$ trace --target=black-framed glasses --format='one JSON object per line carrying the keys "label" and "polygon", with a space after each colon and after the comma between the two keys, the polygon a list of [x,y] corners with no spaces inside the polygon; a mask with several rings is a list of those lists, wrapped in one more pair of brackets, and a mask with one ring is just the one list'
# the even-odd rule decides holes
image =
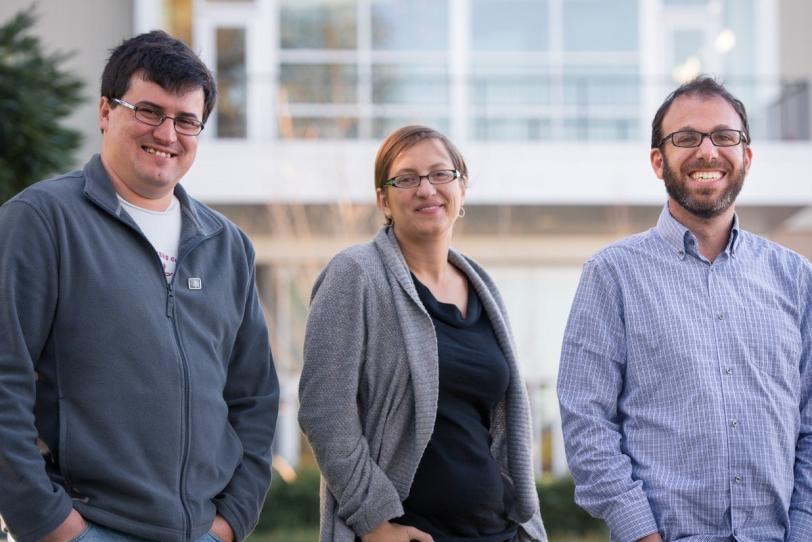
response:
{"label": "black-framed glasses", "polygon": [[393,186],[399,188],[415,188],[419,186],[423,178],[426,178],[431,185],[446,184],[460,177],[461,173],[456,170],[450,169],[448,170],[437,170],[429,172],[427,175],[419,175],[415,173],[409,173],[398,175],[385,181],[384,186]]}
{"label": "black-framed glasses", "polygon": [[173,121],[176,132],[180,134],[194,136],[198,135],[204,129],[204,124],[195,118],[187,116],[172,117],[165,114],[151,106],[145,105],[134,105],[117,98],[112,98],[109,100],[133,111],[135,118],[142,123],[152,126],[160,126],[167,118]]}
{"label": "black-framed glasses", "polygon": [[665,136],[660,142],[658,147],[663,145],[666,141],[670,140],[674,146],[684,148],[692,148],[699,147],[703,142],[705,137],[708,137],[713,145],[719,147],[729,147],[739,145],[742,141],[748,143],[747,135],[743,131],[731,129],[721,129],[707,133],[691,130],[683,130],[674,132]]}

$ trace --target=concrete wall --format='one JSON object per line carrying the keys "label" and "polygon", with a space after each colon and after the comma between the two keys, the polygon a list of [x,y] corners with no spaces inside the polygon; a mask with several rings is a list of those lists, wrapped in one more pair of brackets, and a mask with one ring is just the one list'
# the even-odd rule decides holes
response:
{"label": "concrete wall", "polygon": [[91,154],[99,151],[101,141],[97,119],[100,76],[110,49],[133,34],[133,0],[37,0],[1,0],[0,5],[0,21],[5,22],[18,12],[36,3],[38,18],[36,32],[48,52],[76,52],[64,65],[84,81],[85,85],[83,90],[84,102],[65,123],[81,131],[83,135],[83,145],[75,156],[77,166],[83,164]]}

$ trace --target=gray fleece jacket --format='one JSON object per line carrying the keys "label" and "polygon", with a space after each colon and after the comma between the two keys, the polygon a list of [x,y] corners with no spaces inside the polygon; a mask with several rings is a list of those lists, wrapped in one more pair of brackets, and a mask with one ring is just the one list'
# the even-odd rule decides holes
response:
{"label": "gray fleece jacket", "polygon": [[[339,253],[321,273],[313,289],[304,347],[304,368],[301,376],[299,422],[313,450],[322,473],[321,517],[321,542],[352,542],[382,522],[403,515],[402,501],[407,498],[417,467],[434,428],[439,386],[437,341],[432,321],[420,300],[391,227],[383,227],[370,243],[353,246]],[[531,459],[531,428],[527,395],[516,362],[514,345],[503,303],[492,279],[474,262],[451,249],[448,260],[468,277],[482,302],[510,368],[510,384],[504,400],[499,403],[491,418],[492,452],[516,488],[515,521],[521,524],[520,539],[546,541],[535,487]]]}
{"label": "gray fleece jacket", "polygon": [[271,478],[270,460],[279,392],[265,324],[254,281],[254,253],[248,238],[226,218],[188,196],[179,184],[174,191],[182,207],[182,228],[175,278],[167,284],[162,264],[151,244],[123,208],[97,155],[81,170],[35,184],[0,207],[0,512],[18,542],[35,542],[56,528],[74,508],[92,522],[147,539],[168,542],[189,542],[207,533],[216,512],[225,517],[240,541],[254,528]]}

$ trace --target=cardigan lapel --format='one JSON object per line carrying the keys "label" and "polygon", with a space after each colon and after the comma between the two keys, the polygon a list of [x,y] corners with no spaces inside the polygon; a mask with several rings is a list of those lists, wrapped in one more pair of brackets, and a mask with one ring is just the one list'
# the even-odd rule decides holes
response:
{"label": "cardigan lapel", "polygon": [[530,416],[527,393],[519,370],[513,342],[506,317],[489,286],[485,281],[488,277],[460,253],[450,249],[449,261],[464,273],[469,279],[479,297],[488,316],[502,351],[508,363],[511,378],[503,408],[497,407],[495,414],[502,419],[506,432],[504,436],[508,457],[507,465],[512,475],[519,499],[516,505],[520,522],[525,521],[532,516],[536,506],[535,486],[520,474],[522,468],[529,469],[532,473],[532,441]]}
{"label": "cardigan lapel", "polygon": [[417,457],[421,457],[434,429],[439,391],[439,377],[437,344],[435,330],[431,318],[420,300],[409,270],[391,227],[383,227],[376,235],[373,241],[383,261],[392,292],[392,301],[396,309],[403,336],[414,394],[415,430],[416,439],[415,446]]}
{"label": "cardigan lapel", "polygon": [[456,267],[466,275],[481,301],[491,323],[498,341],[503,353],[510,362],[511,366],[516,365],[516,359],[512,341],[508,328],[507,323],[491,292],[478,273],[470,264],[468,260],[460,253],[452,249],[449,252],[449,261]]}

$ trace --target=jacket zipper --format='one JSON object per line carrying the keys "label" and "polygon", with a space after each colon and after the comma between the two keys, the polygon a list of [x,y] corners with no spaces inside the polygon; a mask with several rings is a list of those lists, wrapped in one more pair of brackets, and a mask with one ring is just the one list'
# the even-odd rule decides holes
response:
{"label": "jacket zipper", "polygon": [[180,271],[182,259],[209,237],[199,239],[183,253],[178,255],[174,274],[170,282],[167,282],[163,271],[163,265],[156,253],[156,258],[158,262],[160,271],[167,288],[167,302],[166,311],[167,317],[171,320],[177,349],[180,357],[183,376],[183,412],[182,443],[181,470],[179,480],[179,495],[184,513],[185,540],[191,540],[192,522],[186,499],[186,483],[188,463],[190,450],[191,407],[190,374],[188,360],[182,346],[180,335],[175,314],[175,304],[174,281]]}
{"label": "jacket zipper", "polygon": [[123,220],[116,211],[111,210],[105,205],[91,198],[98,205],[106,209],[117,219],[132,229],[143,241],[154,256],[154,261],[158,262],[158,269],[162,280],[166,285],[167,296],[166,309],[166,316],[171,320],[177,349],[180,357],[183,375],[184,396],[183,407],[183,421],[185,425],[181,428],[183,435],[180,478],[179,479],[179,495],[184,514],[184,527],[186,541],[191,539],[192,524],[191,517],[188,507],[185,488],[190,447],[191,410],[190,385],[190,379],[188,362],[180,340],[180,334],[175,316],[175,304],[174,281],[180,268],[181,259],[188,254],[203,242],[215,235],[202,236],[177,257],[175,272],[170,282],[167,282],[161,260],[148,238],[144,235],[133,221]]}
{"label": "jacket zipper", "polygon": [[[171,319],[176,344],[180,358],[183,377],[183,399],[182,416],[183,420],[182,433],[182,445],[181,468],[179,480],[179,495],[184,513],[186,541],[191,539],[191,519],[185,495],[187,468],[190,450],[190,439],[189,435],[191,426],[190,413],[190,381],[188,361],[181,345],[180,336],[175,315],[174,276],[172,281],[167,283],[167,317]],[[179,266],[176,265],[176,273]]]}

